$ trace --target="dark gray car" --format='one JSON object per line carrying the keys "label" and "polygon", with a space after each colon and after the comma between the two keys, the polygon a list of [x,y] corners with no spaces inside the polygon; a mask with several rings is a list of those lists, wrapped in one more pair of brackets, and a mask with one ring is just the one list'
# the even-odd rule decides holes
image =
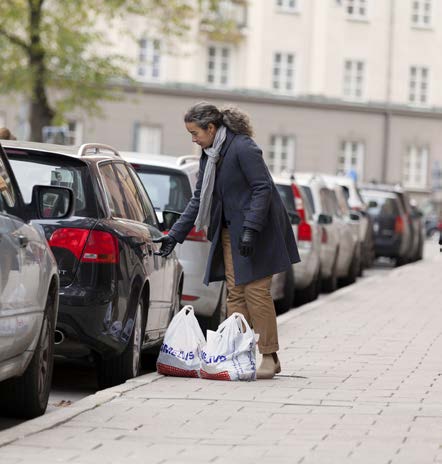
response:
{"label": "dark gray car", "polygon": [[28,418],[39,416],[46,410],[51,383],[53,360],[54,332],[57,315],[59,280],[56,262],[41,227],[32,224],[31,219],[51,217],[46,206],[55,201],[60,207],[55,217],[60,218],[70,216],[73,203],[72,191],[61,187],[46,187],[36,186],[33,191],[33,202],[26,208],[7,159],[0,144],[0,415],[5,415]]}

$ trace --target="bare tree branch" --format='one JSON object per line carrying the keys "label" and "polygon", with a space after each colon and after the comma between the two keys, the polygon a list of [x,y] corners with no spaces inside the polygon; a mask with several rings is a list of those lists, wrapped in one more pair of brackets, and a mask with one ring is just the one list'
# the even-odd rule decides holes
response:
{"label": "bare tree branch", "polygon": [[12,43],[22,48],[27,51],[29,47],[28,48],[28,44],[19,37],[13,34],[7,32],[7,31],[0,27],[0,35],[4,36],[6,38]]}

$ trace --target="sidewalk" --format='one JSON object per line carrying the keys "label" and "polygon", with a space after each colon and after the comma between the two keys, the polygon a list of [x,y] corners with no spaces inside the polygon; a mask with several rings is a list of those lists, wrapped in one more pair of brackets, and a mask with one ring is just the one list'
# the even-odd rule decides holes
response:
{"label": "sidewalk", "polygon": [[442,258],[437,256],[433,259],[399,268],[384,276],[365,279],[326,298],[286,314],[279,320],[282,373],[273,380],[239,383],[173,378],[150,374],[115,388],[100,392],[63,409],[0,433],[0,463],[71,463],[75,464],[118,463],[214,463],[218,464],[277,463],[321,464],[325,463],[416,464],[442,462]]}

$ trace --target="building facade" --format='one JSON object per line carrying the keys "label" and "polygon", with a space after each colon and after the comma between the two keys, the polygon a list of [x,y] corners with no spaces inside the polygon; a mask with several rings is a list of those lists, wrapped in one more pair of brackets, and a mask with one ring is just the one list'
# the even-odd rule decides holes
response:
{"label": "building facade", "polygon": [[[204,99],[219,104],[236,104],[249,113],[269,167],[274,173],[304,171],[339,172],[356,174],[361,181],[375,180],[401,184],[417,195],[440,188],[440,168],[442,164],[442,88],[436,84],[442,79],[442,58],[440,51],[442,40],[442,2],[435,0],[222,0],[219,13],[204,13],[193,21],[186,41],[166,41],[143,17],[131,21],[132,36],[114,37],[114,47],[134,60],[130,72],[135,83],[123,86],[125,97],[121,102],[103,102],[103,118],[89,119],[80,112],[70,115],[69,135],[73,141],[104,141],[124,150],[181,155],[195,151],[181,121],[185,110],[195,102]],[[20,118],[18,109],[12,110],[0,100],[0,119],[14,128]]]}

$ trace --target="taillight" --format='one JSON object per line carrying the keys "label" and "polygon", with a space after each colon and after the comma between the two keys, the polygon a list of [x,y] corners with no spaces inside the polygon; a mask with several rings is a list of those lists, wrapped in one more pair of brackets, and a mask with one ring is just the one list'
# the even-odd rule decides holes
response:
{"label": "taillight", "polygon": [[301,196],[298,186],[296,184],[292,183],[292,191],[294,196],[295,202],[295,207],[301,219],[301,221],[305,221],[305,211],[302,197]]}
{"label": "taillight", "polygon": [[442,231],[442,222],[439,222],[438,225],[438,230],[441,231]]}
{"label": "taillight", "polygon": [[395,220],[395,233],[400,234],[402,234],[404,230],[404,222],[402,217],[401,216],[397,216]]}
{"label": "taillight", "polygon": [[327,232],[325,228],[323,227],[322,226],[321,239],[321,243],[327,243],[328,239]]}
{"label": "taillight", "polygon": [[184,301],[195,301],[200,298],[197,296],[183,294],[181,297],[181,300]]}
{"label": "taillight", "polygon": [[69,250],[76,258],[82,262],[97,263],[117,263],[119,259],[118,239],[110,233],[106,232],[85,229],[69,228],[60,228],[53,233],[49,240],[49,246],[54,247],[63,248]]}
{"label": "taillight", "polygon": [[299,224],[298,229],[298,240],[301,241],[311,241],[312,239],[312,231],[311,226],[306,222],[304,221]]}
{"label": "taillight", "polygon": [[186,240],[202,242],[207,242],[207,236],[204,230],[196,231],[195,227],[193,227],[191,231],[189,233],[186,238]]}

